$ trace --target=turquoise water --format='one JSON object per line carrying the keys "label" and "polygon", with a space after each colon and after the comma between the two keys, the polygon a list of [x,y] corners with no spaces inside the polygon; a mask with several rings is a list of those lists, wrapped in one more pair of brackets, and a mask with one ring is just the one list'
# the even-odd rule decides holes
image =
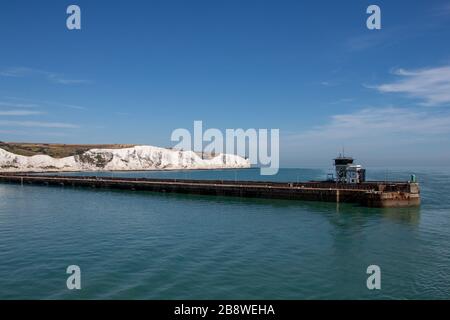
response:
{"label": "turquoise water", "polygon": [[[386,209],[366,208],[347,204],[235,198],[53,187],[27,186],[0,184],[0,299],[7,299],[259,299],[418,299],[450,299],[450,168],[430,170],[414,170],[421,184],[422,204],[420,208]],[[179,172],[114,173],[115,176],[265,180],[256,169],[242,170]],[[283,169],[270,180],[287,181],[323,179],[328,171],[319,169]],[[82,276],[82,289],[70,291],[66,287],[66,267],[73,264],[80,265]],[[408,179],[412,170],[369,170],[368,179]],[[381,267],[381,290],[371,291],[366,288],[366,267],[373,264]]]}

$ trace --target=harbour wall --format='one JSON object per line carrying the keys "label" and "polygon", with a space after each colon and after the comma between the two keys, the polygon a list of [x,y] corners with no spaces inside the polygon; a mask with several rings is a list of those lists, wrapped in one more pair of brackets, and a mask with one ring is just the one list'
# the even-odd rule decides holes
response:
{"label": "harbour wall", "polygon": [[389,182],[375,181],[356,184],[346,184],[330,182],[302,182],[298,183],[276,182],[244,181],[216,180],[192,180],[166,179],[122,178],[71,176],[15,174],[0,173],[0,182],[7,183],[84,187],[174,193],[196,194],[218,196],[230,196],[256,198],[277,199],[354,203],[369,207],[403,207],[420,205],[420,192],[418,183],[404,182]]}

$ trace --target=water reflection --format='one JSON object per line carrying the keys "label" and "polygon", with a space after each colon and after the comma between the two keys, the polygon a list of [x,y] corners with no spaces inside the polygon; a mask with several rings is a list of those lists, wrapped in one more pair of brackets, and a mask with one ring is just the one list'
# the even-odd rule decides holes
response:
{"label": "water reflection", "polygon": [[[313,201],[291,200],[235,197],[172,193],[164,194],[155,192],[145,191],[107,190],[100,189],[95,192],[111,192],[115,193],[139,195],[143,197],[163,197],[172,201],[202,202],[212,206],[217,204],[222,205],[237,205],[245,207],[249,207],[261,206],[265,208],[272,208],[280,214],[284,212],[288,213],[297,212],[300,214],[317,214],[327,218],[332,224],[342,226],[345,224],[353,225],[358,224],[363,225],[371,220],[388,220],[392,222],[401,223],[412,225],[418,225],[420,221],[420,207],[391,208],[370,208],[361,206],[357,204],[347,203],[321,202]],[[90,190],[86,192],[94,192]]]}
{"label": "water reflection", "polygon": [[383,217],[390,220],[394,222],[405,223],[412,225],[418,225],[420,221],[420,217],[421,209],[420,207],[408,207],[406,208],[382,208],[381,213]]}

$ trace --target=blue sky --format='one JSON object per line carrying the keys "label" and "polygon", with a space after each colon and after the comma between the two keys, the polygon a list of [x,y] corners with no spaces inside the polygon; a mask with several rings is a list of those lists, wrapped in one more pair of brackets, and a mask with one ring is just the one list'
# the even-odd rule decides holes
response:
{"label": "blue sky", "polygon": [[[170,135],[175,128],[192,128],[194,120],[202,120],[206,128],[280,128],[281,166],[325,165],[343,147],[366,165],[398,166],[443,165],[450,163],[450,1],[252,1],[248,0],[120,1],[18,1],[2,2],[0,12],[0,140],[77,143],[131,143],[171,146]],[[70,31],[66,28],[66,7],[71,4],[80,5],[82,14],[82,30]],[[382,30],[366,29],[366,8],[371,4],[380,5],[382,17]]]}

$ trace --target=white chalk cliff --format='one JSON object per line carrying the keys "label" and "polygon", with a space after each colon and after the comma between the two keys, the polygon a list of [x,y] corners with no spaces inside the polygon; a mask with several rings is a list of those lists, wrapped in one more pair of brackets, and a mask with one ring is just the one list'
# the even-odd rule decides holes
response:
{"label": "white chalk cliff", "polygon": [[92,149],[82,154],[59,159],[45,155],[23,156],[8,152],[0,148],[0,171],[5,172],[46,172],[69,171],[97,171],[101,170],[110,171],[143,170],[165,170],[188,169],[210,169],[233,168],[246,168],[250,167],[250,161],[237,155],[221,154],[207,159],[203,159],[194,152],[190,151],[180,151],[150,146],[136,146],[136,147],[120,149]]}

